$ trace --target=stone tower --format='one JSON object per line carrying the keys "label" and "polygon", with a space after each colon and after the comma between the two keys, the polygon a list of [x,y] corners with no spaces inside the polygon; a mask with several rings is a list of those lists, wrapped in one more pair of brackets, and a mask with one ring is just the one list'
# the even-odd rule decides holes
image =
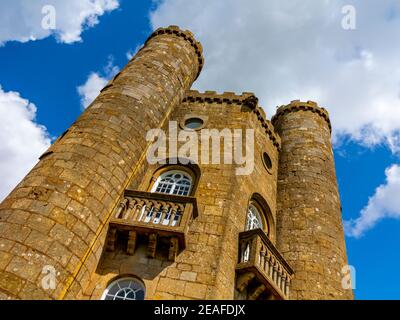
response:
{"label": "stone tower", "polygon": [[[279,110],[272,123],[266,117],[254,94],[217,93],[212,91],[201,93],[189,89],[203,66],[202,48],[190,32],[171,26],[156,30],[137,54],[109,84],[69,129],[41,156],[40,161],[0,205],[0,298],[33,299],[300,299],[351,298],[352,294],[340,287],[341,279],[338,273],[347,262],[340,213],[340,205],[330,141],[329,120],[326,112],[312,103],[294,103]],[[199,157],[195,159],[189,151],[199,150]],[[232,158],[233,149],[240,151]]]}
{"label": "stone tower", "polygon": [[331,142],[331,125],[327,111],[311,101],[305,103],[298,101],[292,101],[289,105],[280,107],[272,120],[274,126],[282,140],[282,148],[280,154],[278,177],[277,210],[277,246],[284,256],[294,269],[296,274],[291,285],[291,299],[347,299],[352,298],[352,291],[342,289],[342,269],[347,263],[346,251],[341,213],[341,207],[335,171],[334,160]]}
{"label": "stone tower", "polygon": [[[170,112],[182,99],[200,72],[203,62],[201,45],[196,42],[192,34],[173,27],[158,30],[152,34],[144,47],[114,79],[62,137],[42,156],[41,160],[1,205],[1,217],[0,236],[7,239],[5,246],[14,247],[2,259],[1,278],[9,281],[1,281],[2,291],[20,298],[54,298],[77,297],[95,269],[100,257],[106,236],[108,219],[119,202],[120,197],[133,175],[143,175],[142,164],[147,146],[144,133],[149,129],[161,126]],[[43,265],[53,266],[59,272],[56,290],[42,291],[40,281]]]}

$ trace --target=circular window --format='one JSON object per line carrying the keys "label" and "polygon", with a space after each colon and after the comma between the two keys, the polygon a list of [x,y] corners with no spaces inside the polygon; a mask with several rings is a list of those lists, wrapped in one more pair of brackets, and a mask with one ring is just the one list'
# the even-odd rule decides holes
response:
{"label": "circular window", "polygon": [[184,125],[185,128],[188,129],[193,130],[197,130],[202,128],[204,124],[204,122],[202,119],[195,117],[191,118],[189,118],[185,120]]}
{"label": "circular window", "polygon": [[263,159],[263,163],[268,172],[271,173],[272,169],[272,161],[268,154],[265,152],[264,152],[262,157]]}
{"label": "circular window", "polygon": [[132,278],[121,278],[111,283],[105,291],[102,296],[102,300],[144,300],[145,294],[145,289],[142,283],[137,280],[138,279]]}

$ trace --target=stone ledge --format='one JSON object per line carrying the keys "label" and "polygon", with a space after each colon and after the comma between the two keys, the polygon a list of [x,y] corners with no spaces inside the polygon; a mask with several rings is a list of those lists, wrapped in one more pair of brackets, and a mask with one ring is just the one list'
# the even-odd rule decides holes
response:
{"label": "stone ledge", "polygon": [[196,78],[197,79],[200,74],[204,64],[204,58],[202,54],[203,50],[201,43],[197,41],[196,40],[193,34],[193,33],[188,30],[183,31],[177,26],[172,25],[164,28],[159,28],[152,33],[146,41],[145,44],[146,45],[148,41],[158,35],[167,34],[174,35],[180,37],[189,42],[194,49],[198,57],[199,70],[198,71]]}
{"label": "stone ledge", "polygon": [[220,104],[224,103],[229,104],[234,104],[247,107],[254,113],[272,142],[275,147],[280,151],[281,144],[281,140],[279,136],[275,131],[271,121],[267,120],[264,110],[259,106],[258,102],[258,98],[253,93],[249,92],[244,92],[239,95],[232,92],[226,92],[219,94],[214,91],[206,91],[202,93],[196,90],[189,90],[183,100],[183,103],[187,102],[192,103],[196,102],[203,103],[213,103]]}
{"label": "stone ledge", "polygon": [[276,114],[272,117],[271,121],[273,125],[275,124],[278,118],[286,114],[291,112],[304,111],[310,111],[319,115],[327,122],[330,132],[332,131],[331,123],[329,118],[329,114],[327,110],[325,108],[319,107],[317,103],[313,101],[302,102],[299,100],[293,100],[290,104],[281,106],[278,108]]}

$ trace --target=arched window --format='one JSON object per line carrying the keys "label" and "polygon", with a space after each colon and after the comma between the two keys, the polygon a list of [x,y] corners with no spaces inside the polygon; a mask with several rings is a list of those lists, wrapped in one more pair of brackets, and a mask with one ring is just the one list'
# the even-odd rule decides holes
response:
{"label": "arched window", "polygon": [[245,229],[247,231],[256,229],[260,229],[267,235],[270,240],[274,242],[276,233],[275,228],[275,220],[267,201],[258,193],[254,193],[251,197],[248,205],[246,218]]}
{"label": "arched window", "polygon": [[262,220],[261,214],[257,206],[252,203],[251,203],[248,208],[246,226],[246,230],[251,230],[261,228],[259,229],[264,229],[263,218]]}
{"label": "arched window", "polygon": [[121,278],[112,282],[103,293],[102,300],[144,300],[145,294],[145,289],[143,284],[135,278],[129,277]]}
{"label": "arched window", "polygon": [[157,179],[152,189],[152,192],[157,192],[161,193],[179,195],[186,196],[190,194],[192,186],[192,179],[190,175],[183,171],[177,170],[171,170],[173,171],[168,171],[160,175]]}

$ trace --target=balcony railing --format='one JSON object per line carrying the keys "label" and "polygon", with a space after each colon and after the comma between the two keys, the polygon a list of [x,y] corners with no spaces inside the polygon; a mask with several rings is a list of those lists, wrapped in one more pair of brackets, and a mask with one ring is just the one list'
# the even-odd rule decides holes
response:
{"label": "balcony railing", "polygon": [[126,190],[123,198],[115,213],[110,221],[110,228],[108,240],[108,250],[115,250],[116,230],[128,232],[128,241],[127,250],[128,254],[133,254],[135,250],[137,234],[147,235],[149,239],[148,250],[148,256],[154,258],[158,239],[162,238],[166,238],[170,240],[169,257],[173,261],[178,251],[186,247],[186,236],[191,221],[196,218],[198,214],[196,198],[192,197],[138,191],[130,190]]}
{"label": "balcony railing", "polygon": [[240,233],[239,240],[239,262],[236,268],[238,275],[236,286],[239,292],[243,292],[245,288],[250,289],[248,293],[248,299],[258,299],[262,297],[270,299],[289,299],[290,283],[294,272],[266,235],[261,229],[256,229]]}

